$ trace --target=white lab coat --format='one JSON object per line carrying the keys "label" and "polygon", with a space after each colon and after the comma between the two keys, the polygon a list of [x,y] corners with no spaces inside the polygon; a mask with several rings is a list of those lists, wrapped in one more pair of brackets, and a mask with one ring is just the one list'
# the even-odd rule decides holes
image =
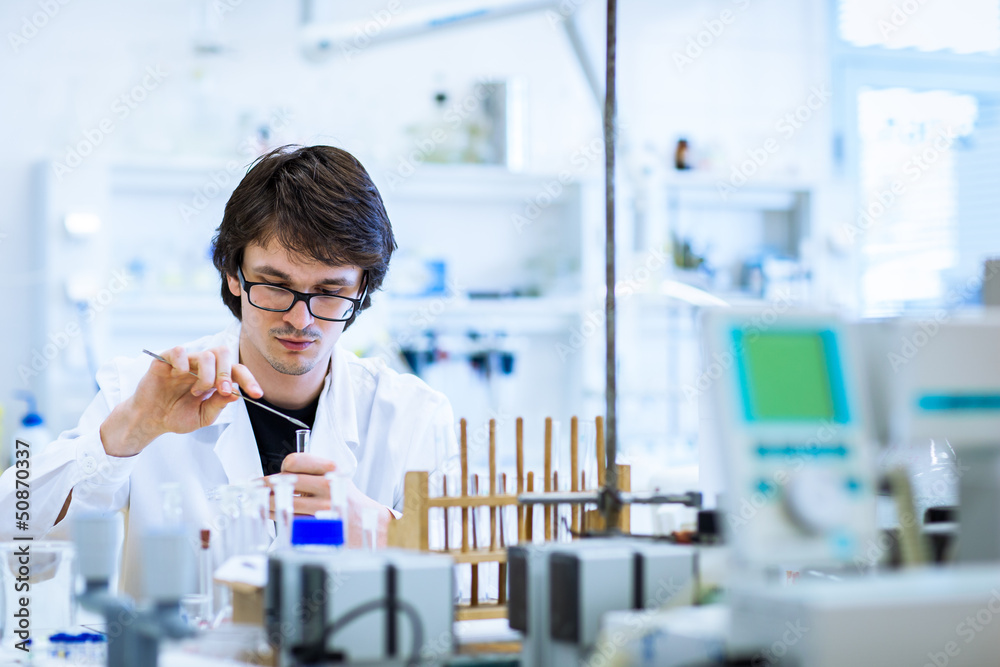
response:
{"label": "white lab coat", "polygon": [[[97,373],[99,392],[73,429],[65,432],[31,460],[29,531],[15,530],[15,468],[9,468],[0,478],[0,539],[9,540],[13,535],[68,539],[74,516],[84,512],[127,510],[121,589],[137,598],[140,594],[140,542],[144,529],[163,523],[160,484],[175,481],[182,485],[184,522],[191,528],[213,528],[214,514],[205,493],[222,485],[239,483],[263,476],[253,430],[243,400],[226,405],[214,423],[188,434],[166,434],[156,439],[139,454],[125,459],[106,455],[98,429],[114,407],[133,393],[152,360],[147,356],[114,359]],[[398,513],[402,510],[404,474],[409,470],[431,470],[454,445],[454,419],[448,399],[414,376],[396,373],[379,360],[360,359],[336,345],[317,410],[310,440],[310,453],[335,461],[338,470],[348,473],[362,492]],[[234,359],[238,358],[239,323],[235,323],[225,331],[184,346],[189,352],[228,344]],[[73,495],[68,516],[57,526],[52,526],[71,488]]]}

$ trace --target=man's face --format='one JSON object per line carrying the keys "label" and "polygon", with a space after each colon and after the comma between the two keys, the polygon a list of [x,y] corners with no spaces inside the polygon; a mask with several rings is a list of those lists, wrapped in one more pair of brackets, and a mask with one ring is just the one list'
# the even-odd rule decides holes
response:
{"label": "man's face", "polygon": [[[251,345],[250,354],[258,354],[278,372],[287,375],[304,375],[321,363],[324,375],[334,345],[343,331],[346,322],[335,322],[318,319],[312,316],[304,302],[297,302],[291,310],[282,313],[262,310],[250,304],[236,276],[227,276],[228,286],[233,294],[241,297],[243,338]],[[245,280],[250,283],[263,282],[305,293],[335,294],[355,298],[359,296],[363,271],[357,266],[330,266],[289,251],[274,240],[266,246],[250,245],[245,249],[242,269]]]}

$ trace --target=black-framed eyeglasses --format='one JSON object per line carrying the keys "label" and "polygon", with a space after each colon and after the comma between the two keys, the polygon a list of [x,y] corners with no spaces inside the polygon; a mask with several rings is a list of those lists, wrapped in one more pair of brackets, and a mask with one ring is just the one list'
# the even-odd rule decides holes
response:
{"label": "black-framed eyeglasses", "polygon": [[304,293],[267,283],[246,281],[241,267],[238,267],[238,277],[241,288],[247,295],[249,303],[259,309],[271,312],[286,312],[292,309],[298,301],[304,301],[311,315],[317,319],[328,321],[343,322],[351,320],[360,310],[367,291],[367,271],[363,271],[362,282],[363,288],[358,298],[318,293]]}

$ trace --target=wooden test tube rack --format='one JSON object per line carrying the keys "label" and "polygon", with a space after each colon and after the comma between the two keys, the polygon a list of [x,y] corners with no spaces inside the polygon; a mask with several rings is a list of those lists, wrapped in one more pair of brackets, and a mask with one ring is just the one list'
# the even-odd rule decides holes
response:
{"label": "wooden test tube rack", "polygon": [[[469,487],[467,422],[464,418],[460,423],[460,448],[461,476],[460,495],[431,497],[429,493],[429,472],[412,470],[405,475],[403,516],[389,524],[388,544],[392,547],[431,551],[429,544],[430,510],[441,507],[446,514],[450,508],[461,508],[461,540],[449,540],[447,516],[445,520],[445,540],[448,547],[452,541],[458,541],[460,547],[433,550],[451,556],[457,564],[470,564],[472,568],[472,599],[470,603],[456,605],[456,620],[507,618],[506,593],[506,573],[507,553],[504,538],[498,531],[497,509],[516,505],[518,543],[532,542],[533,507],[518,505],[518,493],[534,491],[536,483],[534,472],[524,472],[523,439],[523,419],[516,419],[516,494],[497,492],[496,446],[496,420],[489,421],[489,495],[470,495]],[[499,601],[485,604],[479,601],[478,578],[478,564],[493,562],[499,563]],[[583,511],[583,507],[571,505],[571,533],[575,535],[585,531],[603,529],[603,518],[598,510]],[[488,507],[490,537],[487,545],[470,544],[470,509]],[[570,456],[571,462],[570,491],[588,490],[579,470],[578,441],[578,420],[574,416],[571,421]],[[556,474],[552,472],[552,419],[547,417],[545,424],[544,476],[541,484],[545,492],[556,492],[558,488]],[[598,485],[604,485],[606,471],[604,449],[603,418],[597,417],[596,456],[598,468]],[[544,513],[544,541],[553,541],[558,506],[539,506]],[[630,468],[626,465],[618,465],[619,490],[630,491]],[[629,532],[630,518],[627,508],[622,512],[619,527],[622,532]]]}

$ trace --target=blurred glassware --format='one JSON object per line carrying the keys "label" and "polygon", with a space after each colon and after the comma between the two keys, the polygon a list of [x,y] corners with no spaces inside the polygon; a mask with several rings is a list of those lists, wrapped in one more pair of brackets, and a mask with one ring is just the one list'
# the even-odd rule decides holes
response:
{"label": "blurred glassware", "polygon": [[879,464],[880,473],[884,474],[895,467],[905,467],[910,477],[917,522],[923,523],[925,513],[928,508],[942,506],[958,506],[958,486],[959,472],[958,457],[947,439],[937,439],[893,444],[885,450]]}
{"label": "blurred glassware", "polygon": [[[30,631],[32,637],[40,637],[70,629],[76,624],[76,603],[77,575],[75,561],[76,555],[73,543],[58,541],[13,541],[0,543],[0,570],[2,570],[3,604],[2,646],[6,649],[13,648],[15,644],[28,638],[17,635],[17,631]],[[30,606],[25,609],[30,616],[19,617],[21,599],[30,597]],[[31,587],[26,592],[25,584]]]}

